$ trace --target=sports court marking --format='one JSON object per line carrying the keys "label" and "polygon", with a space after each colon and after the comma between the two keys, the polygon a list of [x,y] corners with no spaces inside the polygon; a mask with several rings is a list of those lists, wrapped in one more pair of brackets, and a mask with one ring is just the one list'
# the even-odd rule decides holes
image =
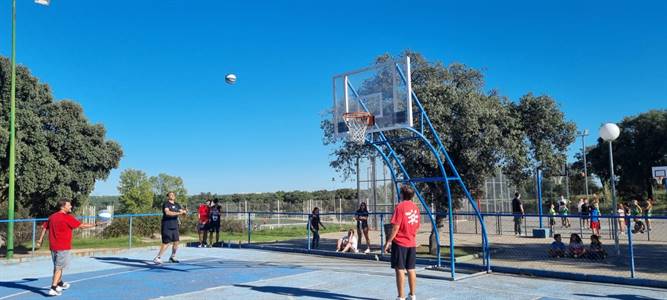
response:
{"label": "sports court marking", "polygon": [[[156,251],[152,249],[137,249],[108,256],[92,257],[78,257],[72,261],[73,270],[65,275],[65,280],[71,282],[73,286],[57,299],[293,299],[324,299],[352,300],[395,299],[394,274],[386,262],[338,258],[247,249],[225,249],[185,248],[178,251],[182,264],[166,264],[159,268],[149,263]],[[570,299],[663,299],[667,290],[616,285],[493,274],[485,275],[454,282],[433,277],[442,276],[440,272],[419,270],[417,296],[421,299]],[[42,299],[50,280],[51,265],[49,260],[36,260],[18,264],[4,266],[0,276],[0,299]]]}

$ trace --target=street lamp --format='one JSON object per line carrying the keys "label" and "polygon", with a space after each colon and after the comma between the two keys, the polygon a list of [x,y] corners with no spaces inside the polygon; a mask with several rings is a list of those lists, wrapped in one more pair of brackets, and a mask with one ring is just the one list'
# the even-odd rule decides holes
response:
{"label": "street lamp", "polygon": [[[8,206],[7,242],[7,259],[12,259],[14,252],[14,230],[15,192],[15,158],[16,154],[15,143],[15,114],[16,68],[16,49],[15,45],[16,35],[16,0],[12,0],[12,26],[11,63],[11,79],[10,102],[10,123],[9,152],[9,163]],[[36,0],[35,3],[43,5],[48,5],[50,1],[48,0]]]}
{"label": "street lamp", "polygon": [[583,131],[577,133],[578,136],[581,136],[582,146],[582,152],[584,168],[585,189],[585,193],[588,199],[589,197],[588,181],[587,166],[586,150],[585,141],[585,137],[589,135],[589,131],[588,129],[584,129]]}
{"label": "street lamp", "polygon": [[[615,177],[613,167],[613,161],[612,142],[619,137],[620,133],[620,129],[616,124],[612,123],[606,123],[600,128],[599,133],[600,137],[605,141],[608,142],[609,152],[610,176],[611,187],[612,207],[612,214],[617,217],[617,211],[616,206],[617,206],[615,194]],[[615,218],[612,223],[612,227],[617,253],[620,254],[619,242],[618,237],[618,222]]]}

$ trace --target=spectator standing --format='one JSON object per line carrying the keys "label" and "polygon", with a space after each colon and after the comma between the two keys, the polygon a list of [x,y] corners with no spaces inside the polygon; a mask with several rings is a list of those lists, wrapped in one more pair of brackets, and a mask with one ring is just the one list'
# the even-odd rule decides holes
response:
{"label": "spectator standing", "polygon": [[514,216],[513,218],[514,222],[514,232],[515,236],[520,236],[521,234],[521,223],[525,213],[523,205],[521,199],[521,195],[517,192],[515,192],[514,197],[512,200],[512,212]]}

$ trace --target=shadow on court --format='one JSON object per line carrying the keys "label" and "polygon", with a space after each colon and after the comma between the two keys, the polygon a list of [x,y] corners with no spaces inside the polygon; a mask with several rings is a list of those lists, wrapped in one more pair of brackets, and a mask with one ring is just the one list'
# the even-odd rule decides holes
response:
{"label": "shadow on court", "polygon": [[4,282],[0,281],[0,287],[4,287],[6,288],[23,290],[28,291],[44,296],[50,296],[46,293],[49,290],[38,287],[32,286],[25,284],[25,283],[37,281],[39,279],[33,278],[25,278],[20,281],[8,282]]}
{"label": "shadow on court", "polygon": [[165,270],[181,272],[189,272],[186,270],[165,266],[165,264],[159,265],[154,264],[152,261],[143,260],[139,259],[135,259],[120,257],[93,257],[94,259],[108,263],[123,266],[136,268],[140,268],[161,270]]}
{"label": "shadow on court", "polygon": [[619,294],[605,295],[583,294],[573,294],[575,295],[584,297],[597,298],[613,299],[628,300],[658,300],[658,298],[655,298],[637,295],[627,294]]}
{"label": "shadow on court", "polygon": [[277,286],[255,286],[239,284],[236,284],[233,286],[238,287],[247,288],[259,292],[280,295],[286,296],[303,297],[309,297],[326,299],[343,300],[353,300],[357,299],[362,300],[379,300],[379,298],[360,297],[329,292],[322,290],[307,289],[301,288]]}

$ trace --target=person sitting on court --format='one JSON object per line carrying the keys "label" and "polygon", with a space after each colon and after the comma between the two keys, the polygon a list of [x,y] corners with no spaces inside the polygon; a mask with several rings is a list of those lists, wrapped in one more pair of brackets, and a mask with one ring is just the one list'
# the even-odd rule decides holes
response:
{"label": "person sitting on court", "polygon": [[608,256],[599,238],[599,236],[594,234],[595,235],[591,235],[590,240],[591,238],[591,243],[587,253],[588,258],[597,260],[598,259],[604,259]]}
{"label": "person sitting on court", "polygon": [[568,257],[577,258],[584,256],[586,253],[586,249],[579,235],[575,233],[571,233],[570,241],[568,247]]}
{"label": "person sitting on court", "polygon": [[356,233],[354,229],[349,229],[346,236],[344,236],[337,241],[337,247],[336,252],[352,252],[357,253],[358,251],[357,247],[358,243]]}
{"label": "person sitting on court", "polygon": [[561,257],[565,257],[566,252],[566,248],[567,249],[565,245],[562,241],[561,234],[555,234],[553,238],[554,238],[554,243],[553,241],[548,251],[549,256],[553,258]]}

